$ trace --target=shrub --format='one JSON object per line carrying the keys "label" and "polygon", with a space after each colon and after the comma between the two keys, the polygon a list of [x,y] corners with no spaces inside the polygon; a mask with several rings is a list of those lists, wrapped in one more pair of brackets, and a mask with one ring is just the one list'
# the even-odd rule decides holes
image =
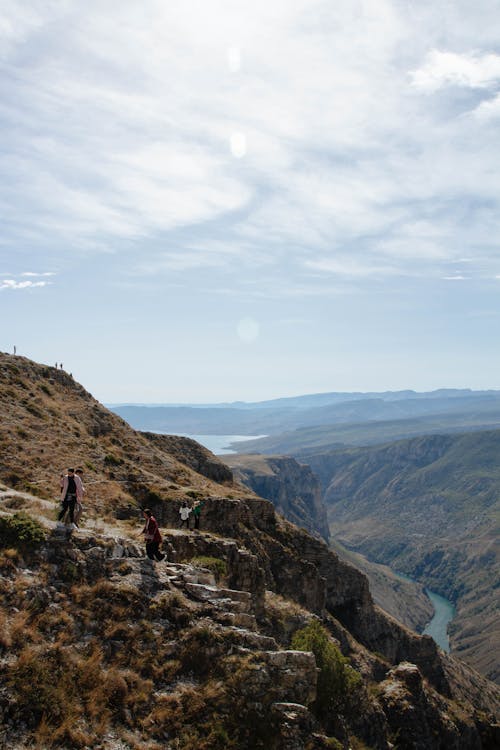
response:
{"label": "shrub", "polygon": [[190,672],[195,674],[199,677],[210,673],[213,677],[220,666],[219,660],[222,654],[226,650],[222,635],[209,626],[199,625],[194,627],[185,635],[180,643],[178,657],[184,672]]}
{"label": "shrub", "polygon": [[216,580],[218,581],[227,575],[227,566],[225,561],[218,558],[206,556],[193,557],[189,562],[194,566],[209,569],[214,575]]}
{"label": "shrub", "polygon": [[104,464],[108,466],[118,466],[122,464],[123,464],[123,459],[119,458],[112,454],[107,454],[104,458]]}
{"label": "shrub", "polygon": [[14,488],[20,484],[23,480],[22,477],[17,474],[13,472],[11,472],[5,476],[5,480],[8,485]]}
{"label": "shrub", "polygon": [[326,719],[336,713],[347,713],[352,697],[361,681],[359,674],[349,665],[348,661],[341,653],[330,637],[326,629],[316,620],[312,620],[308,625],[295,633],[292,640],[292,648],[304,651],[310,651],[314,653],[319,671],[317,689],[317,696],[313,706],[315,712],[320,719]]}
{"label": "shrub", "polygon": [[37,521],[21,511],[12,516],[0,517],[0,547],[12,547],[21,551],[32,551],[45,541],[45,532],[41,525]]}

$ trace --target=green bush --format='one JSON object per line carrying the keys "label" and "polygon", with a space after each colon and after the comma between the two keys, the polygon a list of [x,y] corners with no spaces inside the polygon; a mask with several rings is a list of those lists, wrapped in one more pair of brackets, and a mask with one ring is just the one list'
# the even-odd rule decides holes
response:
{"label": "green bush", "polygon": [[118,466],[122,464],[123,464],[123,459],[119,458],[118,458],[112,454],[107,454],[104,458],[104,464],[108,466]]}
{"label": "green bush", "polygon": [[198,556],[192,558],[189,562],[196,567],[201,567],[210,570],[214,575],[216,580],[218,581],[227,575],[227,566],[225,561],[218,558],[206,556]]}
{"label": "green bush", "polygon": [[361,682],[360,675],[353,669],[332,640],[327,631],[318,620],[312,620],[308,625],[294,634],[292,641],[292,648],[298,650],[314,652],[318,669],[317,697],[312,707],[319,719],[326,719],[333,713],[348,714],[353,695]]}
{"label": "green bush", "polygon": [[21,511],[11,516],[0,517],[0,547],[13,547],[21,551],[33,550],[41,544],[45,538],[45,532],[43,528],[37,521]]}

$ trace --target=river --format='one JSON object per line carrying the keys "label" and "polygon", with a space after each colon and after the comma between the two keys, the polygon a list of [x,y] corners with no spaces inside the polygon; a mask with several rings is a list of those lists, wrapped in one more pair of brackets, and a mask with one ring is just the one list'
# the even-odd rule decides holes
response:
{"label": "river", "polygon": [[450,650],[450,646],[448,632],[448,626],[455,615],[455,608],[449,600],[428,589],[424,589],[434,607],[434,616],[424,629],[423,634],[431,636],[440,648],[448,654]]}
{"label": "river", "polygon": [[[425,592],[429,598],[434,608],[434,614],[432,618],[423,630],[422,634],[431,636],[438,646],[448,654],[450,651],[450,645],[448,633],[448,626],[455,615],[455,608],[450,601],[429,589],[426,587]],[[399,572],[393,571],[396,577],[409,582],[418,583],[415,579],[405,574]]]}

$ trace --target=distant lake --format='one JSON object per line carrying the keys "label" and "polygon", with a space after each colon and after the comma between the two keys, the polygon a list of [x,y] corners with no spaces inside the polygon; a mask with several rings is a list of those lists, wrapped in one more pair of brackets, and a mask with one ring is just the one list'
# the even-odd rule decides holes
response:
{"label": "distant lake", "polygon": [[241,442],[250,440],[254,440],[265,437],[267,435],[203,435],[180,433],[175,433],[181,436],[190,438],[196,441],[217,455],[232,454],[237,452],[229,446],[234,442]]}

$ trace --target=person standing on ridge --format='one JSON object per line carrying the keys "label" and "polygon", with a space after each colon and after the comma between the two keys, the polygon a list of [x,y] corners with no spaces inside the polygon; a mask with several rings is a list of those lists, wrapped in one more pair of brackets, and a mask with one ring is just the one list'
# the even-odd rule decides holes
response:
{"label": "person standing on ridge", "polygon": [[193,505],[192,511],[194,519],[194,528],[199,530],[200,526],[200,522],[201,510],[204,504],[204,501],[196,500]]}
{"label": "person standing on ridge", "polygon": [[187,502],[184,501],[181,506],[179,512],[181,520],[180,525],[181,529],[185,523],[187,529],[189,529],[189,516],[192,509],[188,506]]}
{"label": "person standing on ridge", "polygon": [[81,501],[83,493],[83,489],[80,477],[76,476],[73,468],[69,468],[67,473],[63,479],[61,495],[62,506],[58,518],[60,524],[66,513],[69,513],[70,528],[77,529],[74,519],[74,513],[77,499]]}
{"label": "person standing on ridge", "polygon": [[162,539],[157,522],[149,508],[143,509],[143,516],[145,520],[145,524],[141,532],[144,536],[146,544],[146,553],[148,558],[152,560],[162,561],[166,556],[160,552],[159,547]]}

